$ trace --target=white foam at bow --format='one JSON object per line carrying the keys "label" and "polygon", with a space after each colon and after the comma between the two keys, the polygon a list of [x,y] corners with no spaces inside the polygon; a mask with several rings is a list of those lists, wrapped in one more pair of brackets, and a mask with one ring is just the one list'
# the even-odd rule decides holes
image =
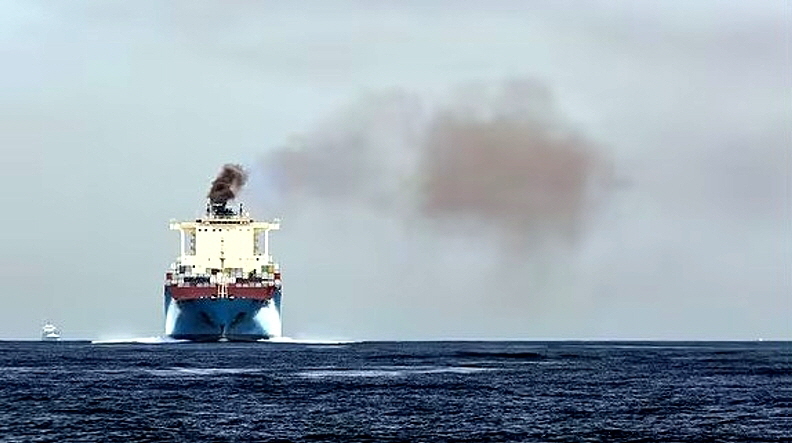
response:
{"label": "white foam at bow", "polygon": [[175,329],[177,320],[180,313],[180,309],[176,303],[171,299],[168,306],[166,314],[165,327],[165,335],[167,336],[172,335]]}
{"label": "white foam at bow", "polygon": [[257,321],[267,333],[270,337],[277,338],[282,337],[282,324],[280,315],[274,303],[270,302],[267,306],[259,310],[255,317],[255,321]]}

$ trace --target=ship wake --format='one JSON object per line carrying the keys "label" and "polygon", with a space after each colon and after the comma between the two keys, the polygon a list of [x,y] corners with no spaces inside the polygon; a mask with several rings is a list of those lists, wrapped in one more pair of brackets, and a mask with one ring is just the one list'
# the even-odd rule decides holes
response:
{"label": "ship wake", "polygon": [[[138,344],[155,345],[185,343],[191,343],[191,340],[183,340],[175,339],[165,336],[157,336],[153,337],[122,338],[114,339],[104,339],[92,340],[91,344],[107,345],[110,344]],[[259,343],[279,343],[292,344],[315,345],[338,345],[354,343],[358,343],[358,341],[346,340],[312,339],[298,339],[287,337],[280,336],[267,339],[258,340]]]}
{"label": "ship wake", "polygon": [[318,339],[298,339],[287,337],[272,337],[274,338],[258,340],[261,342],[279,343],[292,344],[322,345],[339,345],[356,343],[360,343],[359,341],[349,340],[340,340]]}
{"label": "ship wake", "polygon": [[187,342],[189,341],[185,340],[174,339],[166,336],[155,336],[153,337],[123,338],[115,339],[108,339],[92,340],[90,344],[167,344]]}

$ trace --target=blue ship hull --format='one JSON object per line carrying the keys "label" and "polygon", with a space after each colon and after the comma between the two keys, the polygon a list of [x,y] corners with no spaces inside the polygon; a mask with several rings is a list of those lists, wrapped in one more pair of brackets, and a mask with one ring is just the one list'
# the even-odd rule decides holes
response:
{"label": "blue ship hull", "polygon": [[165,297],[166,335],[175,339],[198,341],[253,341],[281,336],[280,313],[281,291],[277,290],[271,300],[266,301],[244,298],[206,298],[178,301],[171,298],[170,290],[165,288]]}

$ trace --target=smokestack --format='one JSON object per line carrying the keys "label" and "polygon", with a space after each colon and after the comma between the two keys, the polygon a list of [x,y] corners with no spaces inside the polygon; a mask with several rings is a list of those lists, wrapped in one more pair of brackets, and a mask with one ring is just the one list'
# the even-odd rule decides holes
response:
{"label": "smokestack", "polygon": [[247,173],[240,165],[232,164],[226,164],[215,179],[212,184],[208,197],[213,205],[224,205],[230,200],[234,199],[247,180]]}

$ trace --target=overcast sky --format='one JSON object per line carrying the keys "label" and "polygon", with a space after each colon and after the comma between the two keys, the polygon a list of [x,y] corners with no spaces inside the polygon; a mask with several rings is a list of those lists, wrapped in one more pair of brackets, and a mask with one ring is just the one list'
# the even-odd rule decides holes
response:
{"label": "overcast sky", "polygon": [[[381,91],[406,91],[428,107],[439,106],[465,84],[499,84],[510,79],[531,79],[550,91],[557,114],[610,161],[622,185],[600,198],[573,247],[505,258],[483,233],[446,237],[427,229],[405,230],[404,221],[356,206],[315,198],[283,206],[283,231],[273,236],[273,248],[285,271],[284,332],[293,337],[376,339],[492,338],[614,338],[719,339],[792,338],[790,195],[792,122],[791,3],[787,1],[704,1],[685,2],[613,1],[404,1],[400,2],[8,1],[0,3],[0,147],[3,151],[0,232],[1,338],[36,337],[45,318],[61,326],[67,337],[98,338],[148,336],[162,333],[162,275],[178,250],[178,235],[167,228],[169,218],[190,219],[201,211],[209,183],[224,162],[255,166],[293,136],[338,123],[338,113]],[[264,213],[271,209],[255,186],[245,194]]]}

